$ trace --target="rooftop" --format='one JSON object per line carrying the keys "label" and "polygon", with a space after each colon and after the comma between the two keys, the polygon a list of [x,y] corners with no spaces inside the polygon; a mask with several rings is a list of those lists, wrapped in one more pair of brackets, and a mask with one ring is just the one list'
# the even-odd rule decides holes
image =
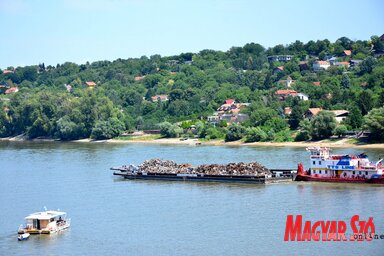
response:
{"label": "rooftop", "polygon": [[66,212],[52,211],[46,211],[42,212],[39,212],[33,213],[26,217],[25,219],[34,219],[45,220],[53,218],[59,216],[66,215]]}

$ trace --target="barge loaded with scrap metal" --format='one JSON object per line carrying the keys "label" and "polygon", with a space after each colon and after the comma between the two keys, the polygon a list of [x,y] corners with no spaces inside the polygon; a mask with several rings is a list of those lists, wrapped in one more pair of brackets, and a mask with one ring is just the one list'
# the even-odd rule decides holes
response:
{"label": "barge loaded with scrap metal", "polygon": [[295,170],[270,170],[256,162],[246,163],[241,162],[237,163],[221,164],[205,164],[194,167],[190,164],[179,164],[171,160],[152,159],[145,161],[137,167],[133,165],[126,165],[119,167],[113,167],[110,169],[116,171],[112,174],[124,177],[124,178],[134,180],[138,179],[151,180],[189,181],[229,182],[248,183],[263,184],[285,182],[294,180],[295,176]]}

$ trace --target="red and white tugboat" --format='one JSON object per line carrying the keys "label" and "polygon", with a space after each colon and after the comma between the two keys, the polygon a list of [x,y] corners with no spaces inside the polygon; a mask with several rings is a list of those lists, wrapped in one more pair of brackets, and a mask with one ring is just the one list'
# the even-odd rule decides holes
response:
{"label": "red and white tugboat", "polygon": [[365,154],[355,155],[330,155],[330,149],[323,147],[310,147],[306,149],[310,152],[310,167],[308,170],[304,170],[303,164],[299,162],[296,181],[308,181],[327,182],[350,183],[367,183],[384,184],[384,166],[382,163],[383,158],[376,162],[370,162],[368,158]]}

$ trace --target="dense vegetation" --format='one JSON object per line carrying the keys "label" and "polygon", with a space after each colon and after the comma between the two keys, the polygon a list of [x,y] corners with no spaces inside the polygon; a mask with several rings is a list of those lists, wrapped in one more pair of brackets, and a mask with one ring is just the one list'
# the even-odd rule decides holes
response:
{"label": "dense vegetation", "polygon": [[[335,134],[340,136],[351,130],[370,129],[375,140],[384,140],[383,106],[384,102],[384,58],[379,54],[384,52],[384,43],[382,38],[374,36],[368,41],[355,41],[342,37],[333,43],[326,39],[304,43],[296,41],[288,45],[279,45],[266,49],[259,44],[251,43],[241,47],[233,47],[227,51],[202,50],[198,53],[184,53],[177,56],[164,57],[157,55],[135,59],[118,59],[114,61],[100,61],[79,65],[69,62],[46,67],[43,63],[36,66],[10,67],[0,75],[0,137],[26,134],[29,138],[46,137],[68,140],[91,137],[97,139],[113,138],[125,131],[152,129],[160,129],[164,135],[171,137],[186,135],[196,134],[200,137],[209,139],[224,138],[228,141],[242,139],[246,141],[287,141],[292,140],[323,139]],[[217,125],[211,125],[206,120],[225,100],[232,98],[251,105],[241,111],[249,115],[249,120],[240,124],[221,122]],[[289,88],[309,95],[309,101],[303,101],[294,96],[281,101],[274,94],[277,89],[287,88],[278,81],[288,76],[297,81]],[[322,60],[335,55],[339,61],[361,60],[362,62],[352,67],[332,66],[325,70],[314,72],[311,65],[318,59]],[[310,121],[302,116],[307,109],[316,107],[328,110],[345,109],[350,111],[348,118],[338,125],[330,112],[322,112]],[[293,59],[287,62],[269,62],[267,55],[293,55]],[[152,95],[168,95],[168,101],[151,101]],[[19,92],[4,95],[5,89],[18,86]],[[89,89],[85,81],[94,81],[97,85]],[[283,114],[287,106],[293,110],[290,115]],[[343,55],[344,50],[351,50],[352,54],[348,56]],[[306,61],[307,68],[300,68],[301,61]],[[320,86],[315,86],[313,82],[320,82]],[[284,70],[274,71],[282,66]]]}

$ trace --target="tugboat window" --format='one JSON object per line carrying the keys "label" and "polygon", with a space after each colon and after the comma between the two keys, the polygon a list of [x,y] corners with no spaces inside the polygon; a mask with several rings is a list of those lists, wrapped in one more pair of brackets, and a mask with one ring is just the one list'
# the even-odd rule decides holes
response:
{"label": "tugboat window", "polygon": [[355,171],[353,171],[353,176],[355,173]]}
{"label": "tugboat window", "polygon": [[325,174],[327,174],[327,170],[325,170]]}
{"label": "tugboat window", "polygon": [[319,161],[319,165],[321,165],[321,161]]}
{"label": "tugboat window", "polygon": [[319,174],[321,174],[321,170],[319,170]]}
{"label": "tugboat window", "polygon": [[313,165],[315,165],[315,161],[313,161]]}
{"label": "tugboat window", "polygon": [[365,175],[368,175],[368,171],[364,172],[367,174]]}

